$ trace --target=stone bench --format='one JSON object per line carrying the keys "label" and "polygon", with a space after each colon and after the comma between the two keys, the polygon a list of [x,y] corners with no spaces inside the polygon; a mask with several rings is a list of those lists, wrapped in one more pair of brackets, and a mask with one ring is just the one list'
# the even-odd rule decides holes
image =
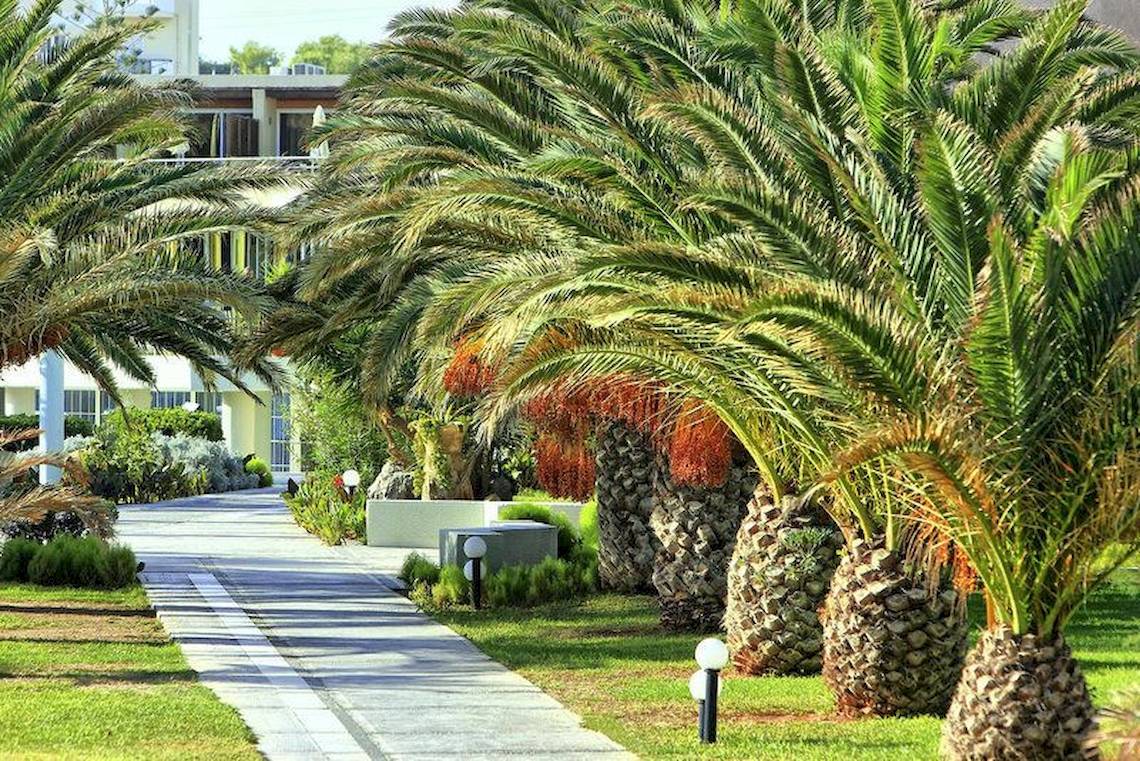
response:
{"label": "stone bench", "polygon": [[580,525],[581,503],[558,502],[541,503],[524,501],[514,502],[462,500],[368,500],[366,506],[366,540],[369,547],[424,548],[437,546],[440,530],[459,526],[488,527],[500,519],[502,512],[512,506],[523,504],[539,504],[567,516],[575,526]]}
{"label": "stone bench", "polygon": [[532,521],[496,521],[489,527],[480,527],[441,529],[438,533],[440,567],[451,565],[463,567],[469,559],[463,551],[464,542],[470,537],[479,535],[487,544],[487,552],[483,560],[485,573],[490,573],[504,566],[526,565],[530,566],[539,564],[547,557],[557,557],[558,541],[558,532],[556,527]]}

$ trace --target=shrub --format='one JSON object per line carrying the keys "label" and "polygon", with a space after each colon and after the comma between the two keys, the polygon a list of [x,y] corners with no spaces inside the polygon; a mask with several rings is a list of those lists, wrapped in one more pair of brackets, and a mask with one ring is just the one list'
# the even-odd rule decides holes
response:
{"label": "shrub", "polygon": [[592,500],[583,506],[579,519],[581,540],[583,545],[596,551],[598,546],[598,527],[597,504],[596,500]]}
{"label": "shrub", "polygon": [[216,493],[253,488],[259,484],[259,477],[255,474],[247,473],[241,461],[232,454],[224,442],[212,441],[183,435],[167,436],[155,432],[152,437],[157,446],[161,447],[165,458],[172,462],[181,464],[186,472],[204,474],[206,481],[205,492]]}
{"label": "shrub", "polygon": [[568,517],[545,506],[532,504],[517,504],[508,507],[502,511],[501,517],[506,520],[531,520],[558,528],[558,557],[563,558],[568,557],[581,540],[577,531]]}
{"label": "shrub", "polygon": [[[0,561],[4,573],[20,574],[13,579],[46,586],[67,586],[91,588],[120,588],[134,583],[137,565],[133,551],[127,547],[111,545],[96,537],[78,538],[64,535],[42,545],[22,540],[10,540],[5,545]],[[13,542],[22,542],[31,547],[30,556],[28,546],[13,548],[11,566],[6,566],[4,560],[9,554],[9,545]],[[20,563],[26,561],[21,574]]]}
{"label": "shrub", "polygon": [[582,597],[597,590],[597,575],[596,556],[577,550],[571,560],[548,558],[536,566],[510,566],[499,569],[485,580],[485,593],[489,604],[494,607],[528,607]]}
{"label": "shrub", "polygon": [[407,556],[397,576],[410,587],[414,587],[420,584],[435,585],[440,579],[440,568],[435,564],[418,552],[413,552]]}
{"label": "shrub", "polygon": [[443,608],[466,602],[470,596],[470,589],[469,584],[462,570],[456,566],[447,566],[440,569],[438,581],[431,588],[431,600],[436,607]]}
{"label": "shrub", "polygon": [[365,471],[376,474],[387,459],[387,441],[373,414],[366,408],[358,391],[333,379],[331,374],[300,369],[302,380],[292,395],[292,414],[304,445],[302,449],[305,472],[314,470],[338,472],[353,468],[362,473],[362,484],[366,485],[371,482],[363,478]]}
{"label": "shrub", "polygon": [[0,552],[0,580],[17,582],[28,580],[28,565],[42,545],[38,542],[22,538],[10,538],[4,544]]}
{"label": "shrub", "polygon": [[[14,415],[0,415],[0,430],[9,431],[19,431],[40,428],[38,414],[16,414]],[[94,431],[93,423],[85,418],[74,416],[65,416],[64,421],[64,437],[90,437]],[[27,451],[36,447],[37,443],[35,439],[25,441],[15,442],[5,447],[9,451]]]}
{"label": "shrub", "polygon": [[314,472],[308,474],[295,495],[282,495],[295,520],[300,526],[326,543],[332,545],[340,544],[347,539],[364,540],[366,527],[365,510],[366,492],[359,488],[352,499],[334,482],[339,474],[324,472]]}
{"label": "shrub", "polygon": [[245,473],[258,476],[258,487],[265,488],[272,486],[274,482],[273,474],[269,465],[263,460],[254,456],[245,463]]}
{"label": "shrub", "polygon": [[[69,535],[77,537],[84,537],[90,535],[90,529],[79,516],[71,512],[49,512],[39,521],[18,520],[0,524],[0,532],[10,538],[23,538],[39,543],[46,542],[59,535]],[[111,524],[117,519],[117,509],[110,507],[109,512]]]}
{"label": "shrub", "polygon": [[87,447],[79,451],[78,456],[88,473],[92,493],[120,503],[145,503],[203,493],[209,486],[206,475],[187,470],[184,464],[173,461],[165,448],[148,434],[138,429],[101,428]]}
{"label": "shrub", "polygon": [[159,433],[169,437],[179,435],[219,442],[224,439],[221,424],[221,419],[216,413],[201,411],[191,412],[178,407],[172,408],[137,408],[131,407],[126,410],[118,409],[105,416],[100,427],[120,430],[128,427],[150,433]]}

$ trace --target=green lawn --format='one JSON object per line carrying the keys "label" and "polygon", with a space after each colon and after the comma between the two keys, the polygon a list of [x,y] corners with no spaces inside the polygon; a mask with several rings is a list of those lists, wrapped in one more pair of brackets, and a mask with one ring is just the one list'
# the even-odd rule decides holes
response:
{"label": "green lawn", "polygon": [[197,681],[196,676],[154,617],[141,587],[112,592],[5,585],[0,586],[0,758],[143,759],[260,759],[251,735],[237,714]]}
{"label": "green lawn", "polygon": [[[834,703],[818,677],[736,677],[729,671],[721,704],[720,743],[703,749],[696,740],[695,705],[688,695],[687,679],[694,669],[693,650],[698,637],[664,633],[657,627],[657,610],[652,598],[602,595],[579,606],[554,606],[528,611],[447,611],[438,618],[475,642],[487,654],[518,671],[584,717],[587,726],[603,732],[643,758],[826,759],[849,761],[937,758],[939,721],[933,718],[839,721],[829,715]],[[1125,685],[1140,683],[1140,575],[1124,576],[1096,596],[1072,624],[1069,637],[1084,667],[1098,703]]]}

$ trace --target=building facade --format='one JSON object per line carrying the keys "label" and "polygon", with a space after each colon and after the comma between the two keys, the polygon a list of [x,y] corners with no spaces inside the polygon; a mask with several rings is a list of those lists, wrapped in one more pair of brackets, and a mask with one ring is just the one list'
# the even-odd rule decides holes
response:
{"label": "building facade", "polygon": [[[285,73],[260,76],[198,74],[198,0],[163,0],[130,5],[127,12],[150,15],[158,24],[156,33],[136,46],[130,67],[142,83],[159,83],[174,76],[195,81],[201,95],[189,115],[197,135],[172,161],[243,161],[276,159],[299,172],[312,170],[315,160],[303,144],[304,132],[312,126],[316,109],[333,110],[345,76],[313,74],[309,66],[304,74]],[[119,372],[115,376],[125,403],[141,408],[191,405],[220,414],[225,439],[234,455],[254,454],[268,462],[276,473],[300,471],[299,444],[291,422],[289,393],[271,389],[253,375],[243,379],[256,399],[220,379],[209,389],[185,359],[168,356],[149,357],[157,382],[152,388]],[[75,415],[97,423],[115,407],[112,399],[88,376],[66,362],[41,360],[0,372],[0,410],[5,414],[40,414],[41,428],[62,430],[62,416]],[[214,266],[227,271],[247,270],[264,277],[278,261],[299,253],[276,250],[271,241],[236,231],[213,234],[195,243]],[[286,192],[279,198],[258,200],[273,204],[286,203],[294,196]]]}

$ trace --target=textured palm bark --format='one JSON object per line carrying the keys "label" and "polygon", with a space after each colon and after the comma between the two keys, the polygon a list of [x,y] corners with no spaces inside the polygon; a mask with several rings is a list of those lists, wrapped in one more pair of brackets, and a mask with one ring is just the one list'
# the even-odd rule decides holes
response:
{"label": "textured palm bark", "polygon": [[659,454],[657,459],[655,501],[650,523],[660,543],[653,575],[653,582],[661,609],[661,623],[667,629],[707,631],[719,629],[724,617],[728,569],[738,529],[758,480],[755,470],[746,464],[733,464],[725,484],[719,487],[678,486],[670,476],[667,455]]}
{"label": "textured palm bark", "polygon": [[1047,643],[1031,634],[1017,636],[1006,628],[984,632],[969,655],[943,727],[942,752],[945,757],[963,761],[1011,761],[1025,759],[1037,761],[1056,761],[1096,757],[1096,750],[1090,750],[1088,741],[1095,729],[1094,712],[1084,677],[1069,648],[1061,637]]}
{"label": "textured palm bark", "polygon": [[784,496],[778,505],[773,503],[766,488],[760,487],[754,494],[737,536],[729,571],[725,624],[728,645],[737,669],[747,674],[791,674],[820,672],[823,628],[818,615],[838,563],[844,537],[824,511],[799,496]]}
{"label": "textured palm bark", "polygon": [[845,716],[881,716],[944,715],[962,670],[967,638],[967,628],[956,591],[945,587],[932,592],[925,581],[904,573],[898,554],[871,543],[856,539],[838,566],[823,610],[824,640],[822,676],[836,697],[838,713]]}
{"label": "textured palm bark", "polygon": [[599,575],[602,588],[624,592],[651,591],[653,568],[659,544],[650,526],[650,517],[653,507],[653,488],[655,464],[653,450],[647,437],[624,423],[613,422],[603,426],[597,435],[596,462],[596,483]]}

